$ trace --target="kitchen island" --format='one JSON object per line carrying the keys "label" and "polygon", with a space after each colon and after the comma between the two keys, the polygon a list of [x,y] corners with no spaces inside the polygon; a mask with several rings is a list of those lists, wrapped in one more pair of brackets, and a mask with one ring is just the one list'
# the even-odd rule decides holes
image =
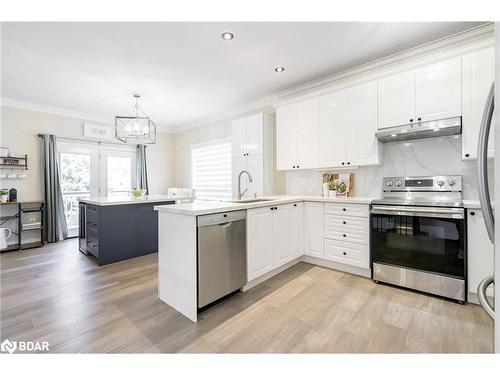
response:
{"label": "kitchen island", "polygon": [[[158,288],[159,298],[193,321],[197,322],[199,281],[198,274],[198,251],[199,241],[197,228],[200,218],[216,214],[223,215],[238,211],[246,211],[247,284],[241,290],[246,290],[290,267],[299,262],[304,261],[353,273],[366,277],[370,277],[368,245],[351,245],[349,252],[344,260],[335,253],[336,249],[332,248],[331,257],[324,260],[322,254],[311,256],[304,244],[312,232],[318,229],[318,234],[314,233],[314,241],[323,245],[323,206],[328,217],[336,215],[340,217],[360,217],[354,225],[367,232],[369,206],[373,198],[364,197],[342,198],[326,198],[315,196],[275,196],[242,202],[198,201],[170,206],[155,205],[154,209],[158,211],[159,239],[158,270]],[[317,210],[315,217],[319,219],[319,223],[309,220],[311,209]],[[274,225],[278,229],[272,233]],[[368,237],[363,233],[363,241]]]}
{"label": "kitchen island", "polygon": [[[158,217],[153,208],[156,204],[167,205],[173,205],[181,198],[162,195],[152,195],[140,198],[128,197],[104,197],[79,199],[80,218],[79,223],[79,250],[86,254],[92,254],[97,260],[98,265],[103,265],[157,252],[158,248]],[[182,197],[182,200],[191,199]]]}

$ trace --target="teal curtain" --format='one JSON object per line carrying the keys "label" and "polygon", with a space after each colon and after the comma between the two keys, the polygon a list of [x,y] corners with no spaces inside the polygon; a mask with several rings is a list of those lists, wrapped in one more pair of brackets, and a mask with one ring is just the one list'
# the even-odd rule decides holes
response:
{"label": "teal curtain", "polygon": [[49,134],[42,134],[42,152],[43,174],[43,183],[45,203],[44,218],[45,228],[44,232],[45,241],[50,242],[57,242],[68,237],[68,232],[66,218],[64,212],[64,208],[61,188],[59,176],[59,167],[56,143],[56,136]]}
{"label": "teal curtain", "polygon": [[146,150],[147,146],[143,144],[138,144],[136,152],[136,174],[137,188],[146,190],[146,194],[149,194],[148,185],[147,167],[147,163]]}

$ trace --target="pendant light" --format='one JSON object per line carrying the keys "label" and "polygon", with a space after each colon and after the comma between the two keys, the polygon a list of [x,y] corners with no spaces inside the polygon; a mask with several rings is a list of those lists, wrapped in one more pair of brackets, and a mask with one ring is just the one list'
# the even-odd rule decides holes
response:
{"label": "pendant light", "polygon": [[138,101],[140,98],[140,94],[134,94],[135,104],[132,110],[132,114],[128,116],[115,116],[115,134],[116,138],[125,143],[130,142],[136,144],[152,144],[156,143],[156,126],[152,120],[146,115],[138,105]]}

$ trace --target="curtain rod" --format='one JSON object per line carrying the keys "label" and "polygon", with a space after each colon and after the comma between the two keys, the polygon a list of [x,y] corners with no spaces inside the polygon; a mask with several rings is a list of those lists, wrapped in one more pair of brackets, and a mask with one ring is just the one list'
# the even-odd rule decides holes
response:
{"label": "curtain rod", "polygon": [[[81,138],[64,137],[60,137],[56,135],[56,139],[59,140],[70,141],[86,143],[96,143],[99,145],[102,143],[109,144],[117,146],[123,146],[134,147],[134,148],[138,145],[118,142],[107,141],[101,140],[96,140]],[[44,135],[42,134],[37,134],[38,137],[42,137]]]}

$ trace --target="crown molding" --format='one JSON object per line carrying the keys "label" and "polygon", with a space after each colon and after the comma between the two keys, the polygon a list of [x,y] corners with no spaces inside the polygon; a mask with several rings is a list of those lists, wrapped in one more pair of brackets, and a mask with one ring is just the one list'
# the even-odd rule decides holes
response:
{"label": "crown molding", "polygon": [[[267,107],[274,107],[291,103],[324,93],[346,86],[355,84],[359,81],[364,81],[375,78],[378,72],[379,76],[389,71],[393,72],[397,69],[404,70],[416,65],[421,65],[461,54],[478,49],[494,45],[494,38],[495,30],[494,23],[491,22],[478,26],[398,53],[352,68],[288,89],[267,98],[233,110],[221,113],[193,122],[171,128],[173,134],[233,117],[242,116],[246,113],[263,109]],[[366,77],[372,74],[371,78]]]}
{"label": "crown molding", "polygon": [[[174,134],[213,123],[248,114],[258,111],[269,112],[269,108],[287,104],[301,100],[337,89],[375,78],[389,72],[408,69],[415,65],[427,63],[454,56],[478,49],[494,45],[494,23],[490,22],[407,50],[349,69],[288,89],[241,107],[218,113],[193,122],[168,127],[161,125],[157,125],[157,131],[165,133]],[[0,101],[0,105],[53,114],[114,125],[110,118],[105,116],[80,112],[2,97]]]}
{"label": "crown molding", "polygon": [[[110,117],[88,113],[69,110],[63,108],[43,105],[35,103],[23,101],[6,97],[0,97],[0,106],[10,107],[20,109],[68,117],[75,118],[84,121],[88,121],[97,122],[104,125],[114,126],[114,121],[110,119]],[[157,125],[157,132],[171,133],[171,131],[161,126]]]}

